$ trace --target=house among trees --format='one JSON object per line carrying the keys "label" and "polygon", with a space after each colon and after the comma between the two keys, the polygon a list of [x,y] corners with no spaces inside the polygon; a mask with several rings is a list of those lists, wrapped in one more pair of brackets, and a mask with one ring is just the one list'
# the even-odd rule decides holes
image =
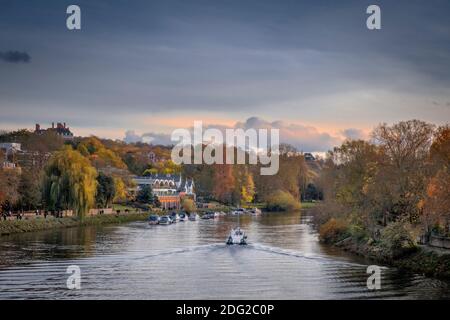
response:
{"label": "house among trees", "polygon": [[147,185],[151,186],[153,193],[158,197],[162,209],[179,209],[181,206],[181,199],[185,197],[192,198],[195,202],[196,198],[195,189],[195,184],[193,179],[183,178],[181,174],[156,174],[148,176],[138,176],[133,179],[139,189]]}
{"label": "house among trees", "polygon": [[36,124],[35,127],[35,134],[39,134],[40,135],[45,133],[46,132],[54,132],[58,135],[62,137],[63,139],[72,140],[74,136],[69,127],[67,127],[65,122],[63,123],[57,123],[56,128],[54,122],[52,122],[52,126],[51,128],[43,129],[41,128],[40,124]]}
{"label": "house among trees", "polygon": [[0,143],[0,152],[4,157],[3,161],[2,162],[1,168],[6,169],[15,169],[17,168],[16,163],[16,153],[21,151],[21,144],[19,143]]}

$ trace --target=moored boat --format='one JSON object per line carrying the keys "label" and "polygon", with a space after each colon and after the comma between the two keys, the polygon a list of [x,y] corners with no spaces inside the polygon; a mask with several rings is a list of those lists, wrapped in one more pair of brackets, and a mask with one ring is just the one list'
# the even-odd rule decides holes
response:
{"label": "moored boat", "polygon": [[251,215],[259,215],[263,212],[261,210],[255,207],[255,208],[250,209],[249,212]]}
{"label": "moored boat", "polygon": [[198,217],[197,213],[193,212],[195,213],[190,213],[189,218],[188,216],[189,221],[196,221]]}
{"label": "moored boat", "polygon": [[158,215],[150,215],[148,219],[148,220],[149,225],[155,225],[159,224],[159,221],[160,219]]}

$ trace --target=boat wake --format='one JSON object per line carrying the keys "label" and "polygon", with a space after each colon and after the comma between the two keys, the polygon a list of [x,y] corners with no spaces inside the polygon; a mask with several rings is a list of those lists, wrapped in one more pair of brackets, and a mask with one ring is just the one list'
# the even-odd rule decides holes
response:
{"label": "boat wake", "polygon": [[176,249],[162,251],[160,252],[155,252],[155,253],[142,256],[142,255],[137,256],[134,260],[143,260],[156,257],[170,255],[187,253],[201,250],[205,250],[225,247],[225,245],[221,243],[212,243],[214,244],[210,244],[194,246]]}
{"label": "boat wake", "polygon": [[367,265],[357,263],[344,261],[340,260],[338,261],[333,258],[333,259],[315,254],[307,253],[275,247],[259,244],[251,244],[246,247],[252,249],[262,251],[274,254],[283,255],[287,256],[313,260],[316,261],[320,261],[324,263],[345,265],[361,267]]}

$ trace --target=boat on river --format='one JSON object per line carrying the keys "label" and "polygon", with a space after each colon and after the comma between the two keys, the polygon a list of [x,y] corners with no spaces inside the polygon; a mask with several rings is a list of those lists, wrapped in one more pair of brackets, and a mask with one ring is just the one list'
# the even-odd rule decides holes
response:
{"label": "boat on river", "polygon": [[238,219],[238,223],[237,227],[231,230],[226,242],[227,245],[247,245],[247,236],[245,233],[245,231],[240,228],[239,219],[240,221],[240,215],[241,214],[237,213]]}

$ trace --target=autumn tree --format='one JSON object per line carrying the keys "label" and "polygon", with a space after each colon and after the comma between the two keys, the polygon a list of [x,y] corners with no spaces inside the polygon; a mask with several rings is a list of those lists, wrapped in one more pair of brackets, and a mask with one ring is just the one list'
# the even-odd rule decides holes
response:
{"label": "autumn tree", "polygon": [[190,213],[195,212],[196,208],[196,206],[194,200],[190,198],[186,197],[185,196],[182,200],[181,205],[182,209],[188,213]]}
{"label": "autumn tree", "polygon": [[128,196],[127,188],[125,183],[122,178],[118,177],[113,177],[114,181],[114,185],[115,193],[113,200],[113,202],[122,202],[126,200]]}
{"label": "autumn tree", "polygon": [[255,186],[252,174],[247,171],[249,170],[246,170],[241,180],[242,180],[242,184],[240,187],[241,193],[240,191],[240,196],[241,204],[249,203],[253,201],[255,194]]}
{"label": "autumn tree", "polygon": [[450,170],[440,170],[430,181],[427,188],[427,194],[423,203],[423,212],[422,219],[426,231],[434,230],[438,232],[443,232],[447,235],[449,233],[450,215]]}
{"label": "autumn tree", "polygon": [[235,191],[235,178],[233,173],[233,169],[232,165],[226,164],[215,164],[214,167],[214,174],[213,181],[214,179],[213,195],[215,199],[223,203],[232,204],[234,199],[233,194]]}
{"label": "autumn tree", "polygon": [[384,124],[377,127],[372,134],[374,140],[379,146],[382,157],[378,164],[379,173],[373,192],[378,192],[377,188],[383,189],[383,196],[378,199],[380,206],[391,220],[396,219],[402,216],[407,216],[411,223],[418,219],[420,212],[418,204],[425,196],[427,181],[427,161],[434,131],[434,126],[425,122],[417,120],[410,120],[397,123],[391,126]]}
{"label": "autumn tree", "polygon": [[81,218],[88,212],[89,208],[94,207],[97,184],[97,173],[88,160],[77,151],[68,146],[57,152],[53,155],[45,169],[43,188],[43,198],[48,209],[53,210],[73,210]]}
{"label": "autumn tree", "polygon": [[41,192],[41,184],[42,180],[41,171],[35,172],[30,169],[22,169],[22,172],[20,176],[19,195],[19,204],[21,208],[28,210],[34,209],[38,208],[41,204],[42,195]]}
{"label": "autumn tree", "polygon": [[15,170],[11,170],[5,169],[0,168],[0,209],[11,210],[14,205],[19,201],[20,197],[19,191],[20,181],[20,177],[19,173]]}

